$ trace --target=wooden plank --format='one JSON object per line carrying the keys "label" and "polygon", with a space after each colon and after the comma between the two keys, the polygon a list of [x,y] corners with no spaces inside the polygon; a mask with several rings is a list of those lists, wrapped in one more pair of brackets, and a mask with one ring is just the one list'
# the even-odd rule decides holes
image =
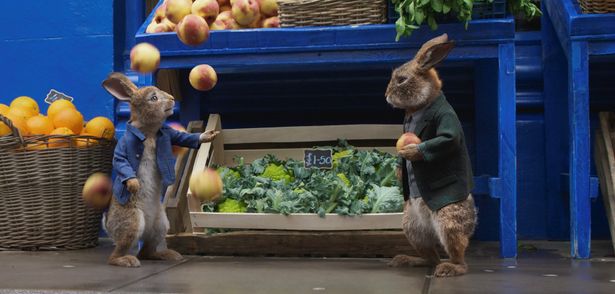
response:
{"label": "wooden plank", "polygon": [[400,229],[394,231],[308,232],[272,231],[242,231],[211,235],[197,234],[182,234],[167,237],[168,247],[187,255],[242,256],[320,257],[392,257],[398,254],[416,255],[414,251]]}
{"label": "wooden plank", "polygon": [[326,126],[288,127],[272,128],[261,128],[235,129],[223,130],[223,134],[225,139],[225,144],[264,143],[312,142],[323,141],[334,141],[340,138],[351,140],[395,139],[401,135],[402,125],[328,125]]}
{"label": "wooden plank", "polygon": [[[175,198],[177,203],[176,207],[167,207],[167,213],[171,227],[170,233],[193,232],[192,226],[189,214],[188,199],[186,195],[188,190],[189,180],[188,175],[191,175],[197,151],[190,148],[186,154],[186,164],[184,165],[182,173],[176,178],[177,190]],[[193,121],[188,124],[188,132],[202,132],[204,129],[204,125],[203,121]]]}
{"label": "wooden plank", "polygon": [[613,129],[612,127],[613,119],[613,113],[602,112],[599,114],[601,130],[595,135],[594,150],[594,157],[598,174],[601,182],[600,186],[609,226],[612,239],[612,246],[615,253],[615,185],[615,161]]}
{"label": "wooden plank", "polygon": [[302,213],[300,214],[292,214],[287,216],[280,214],[252,213],[220,213],[190,212],[193,227],[198,228],[223,228],[246,229],[286,230],[309,231],[339,231],[362,230],[397,229],[401,228],[401,222],[403,213],[390,213],[366,214],[359,216],[342,216],[335,214],[327,214],[324,219],[315,214]]}
{"label": "wooden plank", "polygon": [[181,197],[177,197],[177,193],[178,187],[186,165],[187,159],[187,154],[181,154],[178,158],[176,162],[175,169],[176,179],[174,183],[170,186],[167,189],[164,200],[164,204],[169,222],[170,227],[168,233],[173,234],[184,231],[178,231],[177,229],[182,226],[180,217],[178,215],[178,204]]}
{"label": "wooden plank", "polygon": [[[209,165],[210,158],[212,149],[214,146],[213,142],[208,142],[201,145],[196,156],[190,176],[196,173],[200,172],[206,169]],[[205,131],[214,130],[221,130],[220,116],[216,114],[209,115],[209,117]],[[200,203],[197,199],[193,197],[189,189],[186,193],[188,200],[189,208],[191,212],[197,212],[201,211],[201,207]],[[188,182],[190,177],[189,177],[187,178]]]}
{"label": "wooden plank", "polygon": [[[245,163],[249,163],[268,154],[272,154],[281,159],[291,159],[302,160],[304,155],[305,148],[284,148],[280,149],[267,149],[245,150],[225,150],[223,158],[222,165],[231,166],[235,166],[234,157],[243,157]],[[394,147],[357,147],[357,149],[362,150],[370,150],[377,149],[381,151],[386,152],[393,154],[397,153]]]}

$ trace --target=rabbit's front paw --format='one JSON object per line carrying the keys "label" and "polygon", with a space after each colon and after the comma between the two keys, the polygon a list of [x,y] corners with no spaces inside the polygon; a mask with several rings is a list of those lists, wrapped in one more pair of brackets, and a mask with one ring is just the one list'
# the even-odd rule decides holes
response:
{"label": "rabbit's front paw", "polygon": [[140,184],[137,178],[132,178],[128,180],[127,179],[126,184],[127,188],[130,193],[135,194],[139,191],[140,188]]}
{"label": "rabbit's front paw", "polygon": [[221,133],[218,131],[210,130],[202,133],[201,134],[199,138],[201,143],[204,143],[213,141],[218,134]]}

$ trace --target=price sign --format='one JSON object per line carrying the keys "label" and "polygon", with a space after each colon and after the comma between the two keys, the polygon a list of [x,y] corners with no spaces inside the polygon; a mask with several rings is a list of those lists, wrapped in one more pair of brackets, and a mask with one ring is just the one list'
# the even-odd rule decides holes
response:
{"label": "price sign", "polygon": [[332,169],[332,149],[308,149],[304,151],[304,162],[306,168],[311,168]]}
{"label": "price sign", "polygon": [[70,101],[71,103],[74,99],[73,97],[69,96],[66,94],[58,91],[54,89],[51,89],[49,93],[47,95],[44,101],[49,104],[53,103],[55,101],[60,99],[64,99]]}

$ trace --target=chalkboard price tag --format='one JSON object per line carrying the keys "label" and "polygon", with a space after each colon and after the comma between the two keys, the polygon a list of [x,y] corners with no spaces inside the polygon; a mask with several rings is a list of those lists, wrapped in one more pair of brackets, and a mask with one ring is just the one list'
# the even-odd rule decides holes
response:
{"label": "chalkboard price tag", "polygon": [[331,169],[332,167],[332,149],[305,149],[304,152],[304,162],[306,168],[310,168]]}
{"label": "chalkboard price tag", "polygon": [[44,101],[49,104],[52,104],[54,101],[62,99],[67,100],[71,102],[75,99],[74,98],[64,93],[58,91],[54,89],[51,89],[49,93],[47,95]]}

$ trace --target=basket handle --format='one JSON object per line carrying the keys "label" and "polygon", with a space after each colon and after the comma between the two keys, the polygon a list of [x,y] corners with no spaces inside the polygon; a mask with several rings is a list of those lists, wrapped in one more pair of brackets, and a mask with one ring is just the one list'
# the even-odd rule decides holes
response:
{"label": "basket handle", "polygon": [[23,138],[18,128],[16,127],[15,126],[10,119],[5,116],[1,114],[0,115],[0,121],[1,121],[9,127],[12,131],[12,135],[15,136],[15,133],[17,136],[22,146],[25,146],[25,143]]}

